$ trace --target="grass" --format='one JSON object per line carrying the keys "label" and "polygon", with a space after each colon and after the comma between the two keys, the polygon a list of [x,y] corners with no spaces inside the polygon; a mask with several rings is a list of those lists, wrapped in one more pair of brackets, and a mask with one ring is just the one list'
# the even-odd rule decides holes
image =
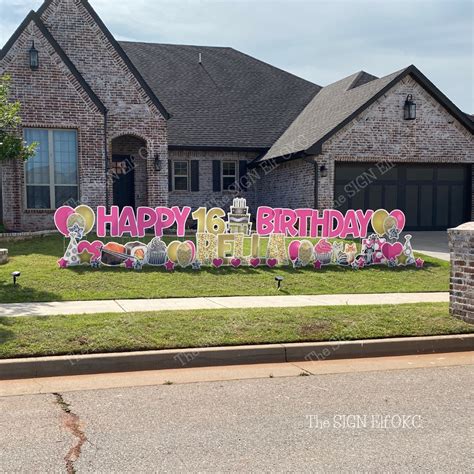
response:
{"label": "grass", "polygon": [[[272,269],[266,268],[252,269],[243,267],[236,270],[231,268],[204,268],[197,272],[190,269],[178,270],[172,274],[160,269],[145,267],[140,273],[120,268],[103,268],[96,270],[86,267],[78,267],[59,271],[56,263],[63,253],[66,241],[58,235],[25,241],[4,244],[9,250],[10,262],[0,267],[0,303],[116,299],[215,296],[275,295],[275,276],[280,275],[284,277],[283,294],[323,294],[449,291],[449,263],[425,256],[426,265],[424,269],[408,268],[391,269],[384,266],[367,268],[359,271],[338,267],[326,267],[318,272],[311,268],[295,269],[289,267]],[[11,271],[22,271],[18,287],[12,287]]]}
{"label": "grass", "polygon": [[447,303],[435,304],[294,308],[281,309],[217,310],[148,313],[104,314],[70,316],[0,318],[0,358],[113,352],[272,343],[336,340],[349,340],[406,336],[457,334],[474,332],[474,326],[453,318],[449,315]]}

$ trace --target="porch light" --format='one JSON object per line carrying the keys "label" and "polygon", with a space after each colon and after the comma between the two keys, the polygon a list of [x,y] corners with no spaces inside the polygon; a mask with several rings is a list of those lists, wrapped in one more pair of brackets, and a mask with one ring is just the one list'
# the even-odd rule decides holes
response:
{"label": "porch light", "polygon": [[404,119],[407,120],[415,120],[416,118],[416,105],[413,101],[412,95],[411,94],[407,96],[404,106]]}
{"label": "porch light", "polygon": [[30,49],[29,52],[30,66],[31,70],[37,70],[39,67],[39,54],[35,47],[34,40]]}
{"label": "porch light", "polygon": [[159,155],[155,155],[154,160],[154,164],[155,170],[159,172],[160,171],[162,170],[162,159],[161,161]]}
{"label": "porch light", "polygon": [[328,175],[328,168],[324,165],[322,165],[319,170],[320,171],[320,175],[322,178],[326,178]]}

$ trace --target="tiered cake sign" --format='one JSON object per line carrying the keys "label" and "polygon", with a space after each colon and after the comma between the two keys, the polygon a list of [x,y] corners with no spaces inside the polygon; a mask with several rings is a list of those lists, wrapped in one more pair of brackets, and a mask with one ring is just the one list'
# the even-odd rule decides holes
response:
{"label": "tiered cake sign", "polygon": [[[330,265],[359,269],[374,265],[423,267],[424,261],[414,257],[410,234],[399,240],[405,225],[405,216],[402,211],[370,210],[349,210],[345,215],[337,210],[292,209],[261,207],[257,209],[255,227],[245,199],[236,197],[228,213],[219,208],[200,208],[193,213],[190,207],[122,208],[113,205],[109,210],[99,206],[95,212],[85,204],[74,209],[65,205],[55,212],[55,226],[69,241],[65,255],[57,262],[62,269],[80,265],[132,268],[140,271],[145,265],[170,271],[178,267],[198,270],[203,266],[257,267],[262,266],[292,265],[296,268],[311,267],[317,270]],[[186,224],[193,220],[197,226],[196,234],[186,240]],[[127,243],[112,242],[104,243],[100,240],[108,236],[115,238],[131,238]],[[95,227],[98,240],[86,240]],[[152,234],[151,239],[144,240],[148,232]],[[361,240],[360,248],[355,240]],[[165,232],[170,235],[164,239]]]}

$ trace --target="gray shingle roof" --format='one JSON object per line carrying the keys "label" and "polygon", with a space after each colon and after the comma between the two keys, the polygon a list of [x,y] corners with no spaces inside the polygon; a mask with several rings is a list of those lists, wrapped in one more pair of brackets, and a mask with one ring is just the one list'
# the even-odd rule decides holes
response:
{"label": "gray shingle roof", "polygon": [[[169,142],[170,146],[245,148],[270,148],[321,88],[312,83],[230,48],[123,42],[119,43],[171,116],[168,124]],[[199,64],[199,53],[202,53],[202,64]]]}
{"label": "gray shingle roof", "polygon": [[402,70],[379,79],[362,71],[347,77],[323,88],[312,100],[261,160],[286,156],[306,150],[316,143],[356,111],[386,86],[404,70]]}
{"label": "gray shingle roof", "polygon": [[285,157],[290,158],[297,158],[302,154],[316,155],[320,153],[322,144],[335,133],[349,122],[402,78],[409,74],[473,134],[473,125],[462,111],[454,104],[414,66],[412,65],[379,79],[362,71],[347,77],[323,88],[305,108],[265,155],[255,160],[255,164],[261,161]]}

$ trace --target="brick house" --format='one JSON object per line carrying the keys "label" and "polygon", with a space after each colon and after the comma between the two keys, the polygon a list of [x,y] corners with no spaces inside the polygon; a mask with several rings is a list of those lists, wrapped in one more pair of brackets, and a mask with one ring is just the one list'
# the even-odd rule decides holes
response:
{"label": "brick house", "polygon": [[24,139],[40,143],[36,156],[26,163],[12,162],[2,164],[2,202],[4,227],[13,230],[35,230],[51,228],[54,209],[63,204],[154,206],[228,206],[235,195],[244,195],[253,209],[258,205],[323,208],[401,208],[407,213],[409,229],[445,229],[472,218],[473,207],[474,151],[472,118],[461,111],[413,65],[381,79],[362,71],[323,88],[229,48],[117,42],[87,0],[46,0],[38,11],[30,13],[0,52],[0,73],[11,76],[12,96],[21,101]]}

